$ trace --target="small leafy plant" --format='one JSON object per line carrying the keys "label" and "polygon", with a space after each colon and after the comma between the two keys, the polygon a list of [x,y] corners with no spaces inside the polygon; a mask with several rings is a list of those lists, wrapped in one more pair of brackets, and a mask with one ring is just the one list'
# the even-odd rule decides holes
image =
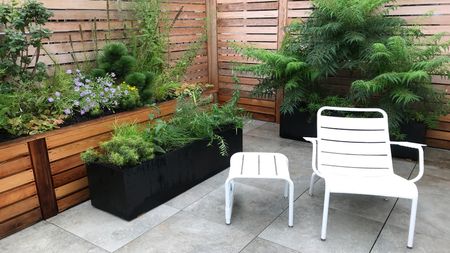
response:
{"label": "small leafy plant", "polygon": [[144,161],[153,159],[154,155],[154,151],[153,144],[150,140],[146,139],[143,133],[135,123],[130,125],[116,126],[111,140],[104,142],[100,144],[100,151],[97,151],[91,148],[82,153],[81,156],[82,160],[87,163],[97,163],[110,164],[121,167],[126,166],[134,166]]}
{"label": "small leafy plant", "polygon": [[51,33],[49,29],[44,28],[45,24],[52,15],[42,4],[34,0],[27,0],[21,6],[18,1],[13,0],[8,4],[0,3],[0,26],[4,32],[0,37],[0,80],[1,84],[0,91],[4,92],[8,88],[13,88],[19,85],[26,85],[30,82],[43,80],[46,75],[45,64],[39,62],[42,46],[42,40],[50,37]]}

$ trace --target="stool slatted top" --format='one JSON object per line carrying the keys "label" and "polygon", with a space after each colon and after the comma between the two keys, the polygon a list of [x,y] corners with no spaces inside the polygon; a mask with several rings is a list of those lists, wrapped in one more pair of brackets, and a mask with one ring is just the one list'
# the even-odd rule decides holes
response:
{"label": "stool slatted top", "polygon": [[233,155],[230,162],[230,170],[229,177],[236,178],[261,178],[284,179],[289,178],[288,159],[285,155],[277,153],[269,153],[247,152],[241,152]]}

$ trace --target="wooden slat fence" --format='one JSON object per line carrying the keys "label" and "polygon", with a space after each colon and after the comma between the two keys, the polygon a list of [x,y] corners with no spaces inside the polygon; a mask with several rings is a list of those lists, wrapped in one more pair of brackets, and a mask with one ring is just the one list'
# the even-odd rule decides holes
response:
{"label": "wooden slat fence", "polygon": [[[295,19],[307,19],[312,11],[312,5],[310,1],[304,1],[282,0],[278,1],[264,0],[217,0],[217,21],[219,92],[219,101],[227,101],[234,86],[232,68],[233,63],[253,64],[251,60],[242,57],[230,48],[230,43],[242,42],[251,44],[257,47],[268,49],[277,49],[282,39],[284,25]],[[391,12],[391,15],[402,17],[411,25],[419,25],[424,33],[429,36],[442,32],[450,32],[450,0],[397,0],[398,8]],[[235,75],[240,78],[240,87],[243,97],[240,102],[242,106],[254,114],[256,118],[272,121],[277,120],[277,108],[280,101],[279,96],[266,99],[260,99],[250,98],[249,93],[259,81],[243,73],[239,73]],[[441,118],[437,128],[428,130],[427,137],[427,144],[434,147],[450,149],[450,115]],[[328,84],[335,88],[336,92],[347,92],[351,80],[343,74],[335,78],[328,80]],[[436,77],[432,79],[435,87],[445,91],[450,99],[450,80]],[[444,42],[450,40],[450,34],[443,37]]]}

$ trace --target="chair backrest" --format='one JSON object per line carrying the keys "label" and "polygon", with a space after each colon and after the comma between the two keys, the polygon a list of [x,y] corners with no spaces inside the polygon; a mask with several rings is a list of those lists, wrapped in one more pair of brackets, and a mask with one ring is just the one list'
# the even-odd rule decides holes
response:
{"label": "chair backrest", "polygon": [[[345,175],[352,174],[360,174],[366,176],[386,175],[388,173],[393,173],[393,169],[388,126],[388,116],[384,110],[372,108],[351,108],[329,107],[322,107],[317,114],[317,137],[318,141],[317,152],[317,167],[320,172],[325,174],[329,173]],[[342,116],[343,112],[347,116]]]}

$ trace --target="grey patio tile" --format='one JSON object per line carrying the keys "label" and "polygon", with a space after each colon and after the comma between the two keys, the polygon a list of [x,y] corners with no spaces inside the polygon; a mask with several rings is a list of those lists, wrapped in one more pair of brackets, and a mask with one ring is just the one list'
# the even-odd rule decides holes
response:
{"label": "grey patio tile", "polygon": [[425,162],[426,164],[430,164],[446,169],[450,168],[450,150],[439,149],[437,148],[432,148],[426,147],[424,156]]}
{"label": "grey patio tile", "polygon": [[249,152],[276,152],[293,141],[294,140],[289,140],[277,138],[278,139],[270,138],[265,138],[252,136],[248,135],[244,135],[243,141],[244,151]]}
{"label": "grey patio tile", "polygon": [[177,196],[165,203],[167,205],[181,210],[188,206],[194,202],[200,199],[215,189],[216,187],[213,186],[204,181],[181,194]]}
{"label": "grey patio tile", "polygon": [[232,226],[218,224],[188,213],[184,211],[181,211],[127,245],[116,252],[171,252],[182,253],[186,252],[199,253],[206,252],[204,253],[238,252],[256,236],[251,234],[241,231]]}
{"label": "grey patio tile", "polygon": [[258,137],[267,138],[280,139],[279,134],[279,125],[275,123],[270,123],[268,122],[263,125],[246,132],[247,135]]}
{"label": "grey patio tile", "polygon": [[0,240],[0,252],[5,253],[38,253],[42,252],[51,253],[67,252],[92,253],[108,252],[56,226],[45,221],[41,222],[8,237]]}
{"label": "grey patio tile", "polygon": [[[369,219],[381,222],[385,222],[396,201],[396,198],[386,198],[378,196],[361,195],[351,194],[333,194],[332,192],[330,199],[330,207],[346,213],[363,217]],[[324,189],[325,185],[324,180],[320,179],[314,186],[313,196],[304,196],[311,198],[311,202],[312,201],[319,205],[323,205],[324,193]]]}
{"label": "grey patio tile", "polygon": [[289,228],[284,224],[287,218],[287,212],[285,212],[259,235],[259,237],[301,252],[369,252],[369,251],[382,227],[383,223],[350,214],[331,208],[329,210],[327,241],[321,241],[320,236],[322,213],[323,206],[316,203],[309,197],[305,194],[295,202],[294,217],[294,228]]}
{"label": "grey patio tile", "polygon": [[[277,194],[257,188],[236,182],[236,186],[234,196],[234,203],[230,227],[236,228],[240,230],[255,234],[259,233],[287,208],[289,202],[283,196],[282,190]],[[225,210],[224,212],[225,198],[224,187],[222,186],[209,194],[199,201],[184,209],[184,211],[191,213],[196,216],[200,217],[219,224],[225,224]],[[287,227],[288,218],[285,218],[285,226]]]}
{"label": "grey patio tile", "polygon": [[[450,227],[447,221],[450,221],[450,196],[448,193],[450,189],[449,183],[450,179],[450,170],[442,169],[430,166],[426,166],[424,174],[421,180],[416,183],[419,191],[419,198],[416,225],[416,232],[435,237],[450,238]],[[411,201],[402,199],[399,200],[392,213],[387,223],[402,228],[408,229],[411,206]]]}
{"label": "grey patio tile", "polygon": [[229,168],[227,168],[227,169],[204,181],[204,183],[208,184],[209,185],[215,189],[219,188],[219,187],[223,186],[228,176],[229,172]]}
{"label": "grey patio tile", "polygon": [[248,132],[265,124],[266,124],[266,122],[257,120],[249,120],[244,123],[243,132],[243,133],[247,133]]}
{"label": "grey patio tile", "polygon": [[241,251],[241,253],[297,253],[299,252],[291,249],[260,238],[257,238],[254,240]]}
{"label": "grey patio tile", "polygon": [[450,248],[450,240],[446,239],[432,237],[418,233],[415,234],[414,243],[413,249],[407,249],[406,245],[407,243],[408,230],[396,227],[397,226],[386,225],[383,230],[380,236],[375,244],[372,252],[377,253],[398,253],[402,252],[409,253],[421,252],[426,253],[437,253],[448,252]]}
{"label": "grey patio tile", "polygon": [[148,212],[129,222],[95,208],[94,208],[89,201],[68,210],[50,219],[48,221],[88,241],[109,251],[114,251],[128,243],[179,211],[179,210],[166,205],[162,205]]}

